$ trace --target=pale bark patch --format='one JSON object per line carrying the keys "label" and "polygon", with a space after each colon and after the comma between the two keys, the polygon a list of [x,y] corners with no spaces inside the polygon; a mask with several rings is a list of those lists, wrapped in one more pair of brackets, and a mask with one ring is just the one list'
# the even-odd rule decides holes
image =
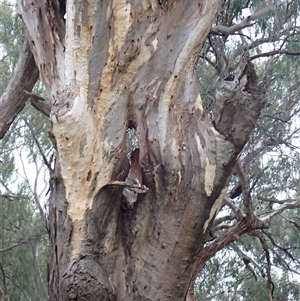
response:
{"label": "pale bark patch", "polygon": [[178,171],[178,186],[181,182],[182,178],[181,172],[179,171]]}
{"label": "pale bark patch", "polygon": [[113,1],[111,6],[108,6],[108,10],[107,14],[108,20],[111,20],[111,15],[109,10],[112,8],[112,13],[114,16],[114,30],[115,32],[113,40],[113,44],[117,51],[119,52],[126,39],[126,37],[127,33],[131,26],[133,22],[133,20],[130,13],[131,11],[131,5],[129,2],[128,4],[126,0],[117,0]]}
{"label": "pale bark patch", "polygon": [[[77,14],[74,3],[71,1],[67,1],[67,8],[68,16],[66,20],[66,43],[68,46],[65,53],[65,70],[66,84],[69,84],[73,81],[79,82],[81,87],[85,87],[87,90],[89,79],[87,62],[90,60],[89,59],[91,44],[93,36],[93,31],[91,26],[85,25],[80,14]],[[94,6],[89,6],[89,19],[91,25],[93,21],[93,12]],[[77,25],[78,20],[74,17],[77,16],[80,18],[80,25]],[[73,71],[76,70],[76,73]]]}
{"label": "pale bark patch", "polygon": [[205,189],[207,197],[209,197],[211,194],[213,190],[215,176],[216,174],[216,165],[210,163],[208,158],[206,158],[205,176]]}
{"label": "pale bark patch", "polygon": [[158,41],[158,38],[156,38],[152,41],[153,49],[154,47],[154,53],[157,49]]}
{"label": "pale bark patch", "polygon": [[215,202],[212,207],[210,211],[209,217],[205,222],[204,227],[203,225],[203,230],[204,234],[206,232],[208,227],[210,223],[214,218],[217,214],[221,208],[223,201],[225,195],[227,191],[227,187],[226,187],[224,188],[223,188],[220,194],[220,195]]}
{"label": "pale bark patch", "polygon": [[142,0],[142,6],[144,10],[146,10],[151,7],[151,3],[147,0]]}
{"label": "pale bark patch", "polygon": [[[81,242],[84,241],[84,218],[87,210],[91,209],[94,195],[90,196],[90,180],[103,163],[100,152],[95,152],[95,148],[105,149],[104,142],[88,143],[94,140],[95,134],[94,119],[98,116],[92,115],[85,100],[86,94],[81,92],[81,95],[75,97],[73,105],[70,110],[63,115],[52,115],[53,129],[56,138],[57,146],[60,155],[61,169],[61,173],[65,186],[66,198],[68,202],[68,213],[73,223],[73,229],[71,239],[72,251],[73,249],[72,257],[76,257],[80,251]],[[104,176],[98,181],[98,186],[103,186],[109,181],[108,177]],[[113,169],[113,162],[106,168],[108,172],[103,174],[107,175],[111,173],[108,171]],[[95,193],[99,190],[95,189]]]}
{"label": "pale bark patch", "polygon": [[201,162],[201,163],[205,170],[205,181],[204,183],[205,191],[208,198],[211,194],[213,190],[214,185],[214,181],[216,174],[216,166],[215,164],[211,164],[206,154],[205,150],[202,146],[200,139],[200,138],[197,133],[195,133],[195,137],[199,154]]}
{"label": "pale bark patch", "polygon": [[199,93],[195,101],[195,108],[200,110],[202,112],[204,111],[202,103],[202,100],[200,95]]}

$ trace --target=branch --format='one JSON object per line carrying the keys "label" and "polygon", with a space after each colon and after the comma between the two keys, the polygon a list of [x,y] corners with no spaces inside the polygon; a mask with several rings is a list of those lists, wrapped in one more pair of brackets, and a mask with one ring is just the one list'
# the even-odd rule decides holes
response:
{"label": "branch", "polygon": [[251,61],[258,58],[264,57],[268,57],[273,56],[277,54],[282,54],[296,56],[300,55],[300,51],[294,52],[289,51],[285,50],[277,49],[279,50],[274,50],[272,51],[259,54],[253,56],[252,55],[250,59]]}
{"label": "branch", "polygon": [[254,232],[253,235],[257,237],[259,239],[266,256],[267,264],[267,286],[268,290],[269,298],[270,301],[273,301],[274,283],[272,282],[271,273],[271,261],[270,257],[269,248],[262,234],[257,232]]}
{"label": "branch", "polygon": [[273,245],[287,255],[289,258],[295,262],[295,261],[299,263],[300,262],[296,259],[294,257],[288,250],[287,248],[282,247],[276,243],[274,239],[271,234],[266,231],[263,230],[262,232],[268,237]]}
{"label": "branch", "polygon": [[195,263],[195,267],[194,272],[192,277],[195,279],[199,271],[201,271],[207,261],[211,258],[220,250],[234,242],[239,239],[240,236],[246,233],[259,229],[266,229],[268,226],[268,224],[261,220],[257,218],[252,219],[247,216],[238,221],[224,232],[224,233],[217,238],[211,243],[203,248],[200,255],[197,259]]}
{"label": "branch", "polygon": [[[0,261],[0,268],[3,280],[2,279],[4,290],[4,299],[5,301],[7,296],[8,297],[8,292],[6,282],[6,277],[4,269],[2,264]],[[8,300],[10,299],[6,299]]]}
{"label": "branch", "polygon": [[28,242],[26,241],[21,241],[21,242],[13,244],[5,248],[0,249],[0,253],[8,251],[14,248],[24,244]]}
{"label": "branch", "polygon": [[38,79],[39,74],[38,69],[36,66],[35,61],[30,49],[29,43],[26,38],[23,46],[21,54],[12,78],[9,83],[6,90],[3,94],[0,99],[0,139],[4,137],[10,126],[18,114],[23,108],[28,97],[23,92],[24,89],[31,91],[33,87]]}
{"label": "branch", "polygon": [[289,218],[282,214],[280,216],[295,227],[299,230],[300,230],[300,225],[293,220]]}
{"label": "branch", "polygon": [[[49,170],[50,171],[52,170],[50,162],[48,161],[38,140],[35,135],[34,131],[31,126],[29,122],[25,119],[24,120],[25,123],[29,129],[31,133],[32,137],[34,140],[41,155],[44,163],[47,167]],[[50,111],[49,112],[50,114]]]}
{"label": "branch", "polygon": [[251,192],[249,182],[249,178],[248,174],[245,169],[240,160],[238,160],[236,165],[236,169],[238,173],[242,188],[243,202],[243,204],[245,208],[246,215],[251,217],[252,219],[254,215],[253,212],[253,206],[251,196]]}
{"label": "branch", "polygon": [[225,205],[226,205],[234,211],[232,212],[234,212],[237,219],[238,220],[240,220],[246,216],[246,215],[239,206],[235,205],[231,198],[227,196],[225,196],[223,201]]}
{"label": "branch", "polygon": [[13,286],[16,286],[20,291],[23,295],[26,300],[28,301],[32,301],[32,300],[26,293],[18,283],[11,277],[7,275],[7,279],[8,279],[12,282]]}
{"label": "branch", "polygon": [[267,202],[273,204],[287,204],[289,201],[289,203],[297,201],[294,199],[288,199],[280,200],[271,198],[271,199],[269,198],[257,196],[257,199],[262,200],[260,201]]}
{"label": "branch", "polygon": [[273,11],[274,7],[272,2],[273,1],[269,0],[268,5],[264,8],[260,10],[245,18],[241,23],[233,25],[234,26],[229,27],[221,25],[217,25],[213,27],[212,26],[211,33],[217,34],[215,33],[219,33],[227,35],[231,35],[247,27],[249,27],[253,25],[254,24],[250,22],[260,18],[266,14],[272,11]]}
{"label": "branch", "polygon": [[33,93],[31,93],[25,90],[22,91],[30,97],[30,102],[32,106],[40,112],[47,116],[48,118],[50,115],[51,108],[50,104],[46,103],[44,98],[43,98],[40,96]]}
{"label": "branch", "polygon": [[276,216],[280,214],[287,209],[291,209],[300,208],[300,198],[298,201],[286,203],[282,205],[265,217],[262,220],[268,223]]}
{"label": "branch", "polygon": [[256,276],[254,270],[249,266],[249,262],[250,263],[259,270],[260,273],[262,277],[265,277],[265,274],[262,268],[250,257],[246,254],[234,243],[231,246],[242,260],[243,260],[245,264],[247,269],[249,269],[252,274],[253,274],[255,279],[256,279]]}

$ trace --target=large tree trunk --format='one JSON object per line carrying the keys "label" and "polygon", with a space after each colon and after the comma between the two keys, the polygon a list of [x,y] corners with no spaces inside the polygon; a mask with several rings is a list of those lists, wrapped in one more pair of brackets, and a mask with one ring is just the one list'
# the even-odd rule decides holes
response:
{"label": "large tree trunk", "polygon": [[[203,110],[194,64],[199,49],[205,40],[222,1],[200,0],[157,1],[151,0],[67,1],[66,24],[63,18],[65,14],[63,1],[34,1],[22,0],[17,7],[25,24],[35,59],[52,105],[51,118],[58,156],[51,180],[50,217],[50,248],[49,283],[51,300],[185,300],[197,272],[196,259],[200,256],[210,224],[221,206],[229,176],[240,152],[246,142],[258,116],[261,105],[255,95],[257,86],[246,91],[248,63],[242,64],[236,81],[222,83],[220,92],[216,97],[216,110],[213,117]],[[139,150],[134,152],[129,161],[126,151],[126,132],[128,128],[136,128]]]}

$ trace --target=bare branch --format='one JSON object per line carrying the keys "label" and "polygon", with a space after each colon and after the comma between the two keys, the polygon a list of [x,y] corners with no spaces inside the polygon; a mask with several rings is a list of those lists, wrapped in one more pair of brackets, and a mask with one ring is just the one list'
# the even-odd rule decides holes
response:
{"label": "bare branch", "polygon": [[294,52],[289,51],[285,50],[277,49],[279,50],[275,50],[268,52],[266,52],[255,55],[250,58],[250,60],[252,60],[263,57],[268,57],[273,56],[277,54],[284,55],[282,54],[287,55],[296,56],[300,55],[300,51]]}
{"label": "bare branch", "polygon": [[292,254],[287,250],[287,248],[282,247],[276,243],[274,239],[271,234],[266,231],[263,231],[263,232],[270,240],[273,245],[280,250],[286,254],[290,259],[294,261],[299,261],[297,260],[296,260]]}
{"label": "bare branch", "polygon": [[235,214],[237,219],[237,220],[241,220],[240,219],[245,217],[246,216],[245,214],[239,206],[235,205],[231,198],[226,196],[224,198],[224,204],[231,208]]}
{"label": "bare branch", "polygon": [[270,12],[273,11],[274,7],[272,2],[273,1],[269,0],[268,5],[264,8],[260,10],[245,18],[241,23],[233,25],[234,26],[229,27],[222,25],[218,25],[214,26],[211,30],[211,33],[219,33],[227,35],[231,35],[247,27],[249,27],[253,25],[251,22],[260,18]]}
{"label": "bare branch", "polygon": [[271,273],[271,261],[270,257],[269,248],[262,234],[263,233],[255,232],[252,234],[257,237],[259,239],[266,256],[267,264],[267,283],[269,299],[271,301],[273,301],[274,283],[272,282]]}
{"label": "bare branch", "polygon": [[298,201],[285,203],[273,211],[268,215],[261,220],[268,222],[266,223],[268,223],[276,216],[280,214],[284,211],[288,209],[293,209],[300,208],[300,200],[296,200]]}
{"label": "bare branch", "polygon": [[49,170],[49,171],[53,170],[51,169],[51,165],[48,161],[38,140],[35,136],[35,134],[31,126],[28,121],[24,119],[25,124],[26,124],[29,129],[34,140],[43,159],[44,163],[47,167]]}
{"label": "bare branch", "polygon": [[201,255],[197,259],[195,265],[195,269],[193,274],[194,280],[197,276],[198,272],[202,269],[207,261],[211,258],[220,250],[234,242],[242,235],[258,229],[266,229],[268,226],[268,224],[261,220],[254,217],[252,220],[249,216],[244,217],[226,230],[223,234],[218,237],[212,242],[203,248]]}
{"label": "bare branch", "polygon": [[297,201],[294,199],[288,199],[280,200],[271,198],[273,199],[271,199],[263,197],[257,196],[258,199],[264,202],[268,202],[274,204],[285,204],[293,202]]}
{"label": "bare branch", "polygon": [[280,216],[294,226],[299,230],[300,230],[300,225],[293,220],[289,218],[282,214]]}
{"label": "bare branch", "polygon": [[242,260],[243,260],[247,268],[248,269],[249,269],[251,273],[255,275],[254,277],[256,278],[255,271],[254,273],[253,269],[250,269],[249,263],[251,263],[254,267],[258,269],[262,277],[265,277],[265,273],[261,267],[250,257],[246,254],[234,243],[230,245],[231,246]]}
{"label": "bare branch", "polygon": [[7,131],[17,115],[23,108],[28,97],[23,92],[24,89],[31,91],[33,87],[38,79],[39,73],[38,69],[36,66],[35,61],[30,49],[29,43],[26,38],[23,46],[18,63],[13,76],[9,83],[7,88],[3,94],[0,99],[0,140],[4,136]]}
{"label": "bare branch", "polygon": [[8,251],[14,248],[24,244],[28,242],[26,241],[21,241],[21,242],[13,244],[5,248],[0,249],[0,253]]}

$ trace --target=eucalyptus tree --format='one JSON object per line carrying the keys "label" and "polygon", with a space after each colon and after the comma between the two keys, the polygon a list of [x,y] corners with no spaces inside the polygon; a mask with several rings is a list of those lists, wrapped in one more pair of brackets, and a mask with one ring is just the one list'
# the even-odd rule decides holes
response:
{"label": "eucalyptus tree", "polygon": [[[261,232],[269,228],[271,220],[286,209],[299,207],[299,199],[272,207],[268,213],[258,214],[253,207],[252,188],[249,168],[255,157],[262,154],[270,143],[269,139],[261,140],[259,144],[243,150],[267,102],[272,80],[267,63],[261,75],[252,63],[256,58],[283,54],[296,55],[296,51],[289,48],[297,38],[297,1],[284,2],[260,1],[185,1],[181,0],[163,1],[150,0],[138,1],[24,1],[18,1],[17,10],[23,21],[27,38],[15,74],[0,101],[1,115],[0,132],[3,136],[29,94],[35,107],[50,118],[52,125],[50,132],[57,154],[54,167],[50,164],[49,230],[50,234],[49,290],[50,300],[194,300],[194,282],[207,261],[222,249],[238,240],[241,235],[251,232],[265,245]],[[200,60],[204,60],[216,70],[219,78],[214,87],[210,87],[201,98],[198,76],[202,79],[209,71],[207,65],[198,61],[201,47]],[[50,105],[31,91],[37,71],[45,87]],[[127,157],[126,138],[130,128],[135,130],[138,147]],[[272,299],[270,268],[267,268],[268,294]],[[293,114],[295,106],[285,101],[286,114]],[[227,207],[229,212],[226,216],[216,217],[221,208]],[[271,53],[261,46],[270,42],[274,48]]]}

